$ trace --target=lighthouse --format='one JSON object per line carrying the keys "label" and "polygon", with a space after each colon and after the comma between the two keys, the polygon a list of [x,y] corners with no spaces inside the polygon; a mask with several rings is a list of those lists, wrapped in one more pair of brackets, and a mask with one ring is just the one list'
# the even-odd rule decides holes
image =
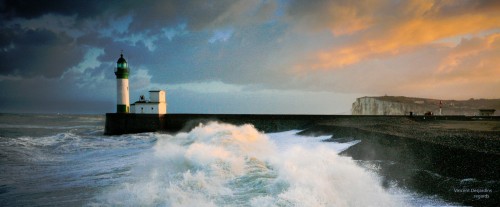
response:
{"label": "lighthouse", "polygon": [[129,113],[130,108],[129,97],[129,83],[128,78],[129,74],[129,70],[127,62],[123,57],[123,54],[120,54],[120,57],[117,62],[117,67],[115,68],[115,72],[117,83],[117,113]]}

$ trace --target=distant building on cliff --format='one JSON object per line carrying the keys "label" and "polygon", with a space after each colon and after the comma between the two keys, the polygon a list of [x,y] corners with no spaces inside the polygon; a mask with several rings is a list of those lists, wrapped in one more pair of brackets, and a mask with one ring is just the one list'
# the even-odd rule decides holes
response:
{"label": "distant building on cliff", "polygon": [[493,116],[494,112],[497,110],[493,109],[479,109],[479,116]]}
{"label": "distant building on cliff", "polygon": [[121,53],[120,57],[117,62],[117,66],[114,72],[116,76],[117,80],[117,113],[127,113],[150,114],[167,114],[166,92],[163,90],[153,90],[149,91],[150,98],[147,101],[142,94],[139,101],[135,102],[134,104],[130,104],[129,99],[129,83],[128,78],[130,71],[127,62]]}

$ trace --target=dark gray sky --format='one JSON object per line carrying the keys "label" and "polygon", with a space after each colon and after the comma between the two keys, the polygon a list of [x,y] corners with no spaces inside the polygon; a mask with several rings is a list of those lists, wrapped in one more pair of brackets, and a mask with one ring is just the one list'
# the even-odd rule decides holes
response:
{"label": "dark gray sky", "polygon": [[96,113],[115,112],[116,86],[113,71],[121,49],[131,68],[131,103],[151,89],[167,89],[168,112],[173,113],[283,113],[348,114],[356,97],[368,95],[395,95],[416,96],[443,99],[499,98],[500,82],[500,1],[395,1],[391,0],[371,1],[244,0],[212,1],[199,0],[117,1],[0,0],[0,112]]}

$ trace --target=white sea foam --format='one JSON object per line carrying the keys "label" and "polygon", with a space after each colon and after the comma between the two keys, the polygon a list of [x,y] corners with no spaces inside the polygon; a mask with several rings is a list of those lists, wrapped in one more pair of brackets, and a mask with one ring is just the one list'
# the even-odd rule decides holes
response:
{"label": "white sea foam", "polygon": [[212,123],[206,125],[200,125],[188,133],[182,133],[175,135],[156,134],[157,142],[151,150],[140,157],[140,164],[133,167],[131,174],[132,179],[103,190],[101,194],[89,205],[162,206],[405,206],[401,202],[383,189],[375,176],[358,166],[351,158],[339,156],[338,153],[356,142],[339,145],[332,143],[311,144],[328,137],[307,138],[294,143],[295,132],[267,135],[260,133],[251,125],[236,126],[224,124]]}
{"label": "white sea foam", "polygon": [[321,145],[327,147],[336,152],[339,153],[360,142],[360,140],[356,140],[349,142],[344,143],[330,142],[322,142],[328,139],[332,136],[327,136],[309,137],[301,136],[297,134],[301,130],[293,130],[289,131],[276,133],[271,133],[267,134],[270,139],[274,142],[279,150],[284,150],[294,146],[298,146],[309,149],[321,146]]}

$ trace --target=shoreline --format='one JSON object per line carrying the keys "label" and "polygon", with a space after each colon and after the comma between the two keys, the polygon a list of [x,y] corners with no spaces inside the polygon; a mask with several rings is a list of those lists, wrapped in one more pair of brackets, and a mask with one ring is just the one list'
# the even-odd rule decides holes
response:
{"label": "shoreline", "polygon": [[[356,140],[362,141],[344,151],[340,155],[351,157],[358,162],[378,166],[378,173],[382,178],[382,185],[388,186],[395,182],[400,186],[429,195],[438,195],[449,202],[458,202],[464,205],[481,206],[493,206],[500,202],[500,161],[500,120],[494,120],[418,120],[407,118],[388,117],[384,118],[374,117],[354,119],[334,120],[317,123],[299,133],[307,136],[333,135],[326,141],[345,142]],[[464,192],[456,189],[488,189],[487,193],[468,192]]]}

